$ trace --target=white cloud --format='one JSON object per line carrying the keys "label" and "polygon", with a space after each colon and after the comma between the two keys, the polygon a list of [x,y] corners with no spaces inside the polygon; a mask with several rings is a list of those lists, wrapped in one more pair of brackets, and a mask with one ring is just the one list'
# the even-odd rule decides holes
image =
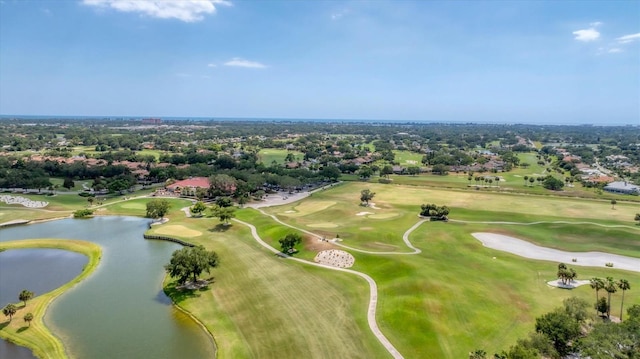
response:
{"label": "white cloud", "polygon": [[595,21],[597,22],[593,22],[589,24],[592,27],[597,27],[603,25],[603,23],[599,21]]}
{"label": "white cloud", "polygon": [[261,63],[253,61],[246,60],[241,58],[234,58],[224,63],[225,66],[239,67],[250,68],[256,68],[260,69],[268,67],[267,66]]}
{"label": "white cloud", "polygon": [[231,5],[230,1],[222,0],[82,0],[82,4],[102,8],[109,8],[117,11],[126,12],[139,13],[147,16],[164,19],[177,19],[186,22],[196,22],[202,20],[205,15],[215,13],[217,5]]}
{"label": "white cloud", "polygon": [[340,19],[349,13],[349,9],[343,9],[339,11],[331,14],[331,19],[334,20],[338,20]]}
{"label": "white cloud", "polygon": [[606,52],[611,53],[617,53],[622,52],[622,49],[618,48],[611,48]]}
{"label": "white cloud", "polygon": [[636,40],[640,40],[640,33],[636,33],[636,34],[625,35],[617,38],[615,39],[620,43],[628,43]]}
{"label": "white cloud", "polygon": [[575,40],[586,42],[593,41],[599,38],[600,37],[600,33],[596,30],[593,28],[588,28],[590,29],[585,29],[574,31],[573,33],[576,37],[575,36]]}
{"label": "white cloud", "polygon": [[209,63],[208,65],[207,63],[207,67],[212,68],[217,67],[217,65],[213,63]]}

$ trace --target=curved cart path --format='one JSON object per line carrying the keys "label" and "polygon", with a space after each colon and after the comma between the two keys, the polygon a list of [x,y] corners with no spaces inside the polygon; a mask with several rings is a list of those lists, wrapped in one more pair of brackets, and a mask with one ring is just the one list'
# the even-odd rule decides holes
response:
{"label": "curved cart path", "polygon": [[[472,233],[472,235],[481,242],[486,247],[514,254],[525,258],[569,263],[578,266],[606,267],[605,263],[613,263],[615,269],[620,269],[637,272],[640,272],[640,258],[636,258],[619,255],[600,252],[568,252],[536,245],[520,239],[504,235],[492,233]],[[572,259],[578,259],[573,263]]]}
{"label": "curved cart path", "polygon": [[[412,252],[406,252],[372,251],[364,250],[352,247],[339,243],[336,239],[330,240],[330,242],[341,247],[349,249],[357,252],[369,254],[386,255],[407,255],[418,254],[422,252],[421,250],[413,246],[409,239],[409,235],[422,224],[428,221],[427,219],[422,219],[415,224],[410,228],[403,234],[403,240],[407,246],[413,250]],[[274,215],[267,214],[267,213],[260,209],[257,209],[260,213],[271,218],[278,223],[293,229],[297,230],[315,237],[319,239],[323,239],[324,237],[312,232],[289,224],[282,221]]]}
{"label": "curved cart path", "polygon": [[279,251],[263,241],[258,234],[255,226],[237,219],[233,219],[233,220],[250,228],[252,235],[257,242],[272,252],[294,261],[327,269],[351,273],[363,278],[368,282],[370,289],[370,295],[367,316],[369,327],[373,333],[389,353],[396,359],[400,359],[404,358],[401,354],[384,335],[379,328],[376,321],[376,310],[378,297],[377,290],[377,283],[368,275],[354,270],[330,266],[284,255]]}

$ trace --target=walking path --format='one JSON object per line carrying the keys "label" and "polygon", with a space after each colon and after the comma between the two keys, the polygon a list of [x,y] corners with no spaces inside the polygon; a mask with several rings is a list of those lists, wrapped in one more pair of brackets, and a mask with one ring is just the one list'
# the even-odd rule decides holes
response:
{"label": "walking path", "polygon": [[233,220],[250,228],[253,238],[260,244],[272,252],[279,255],[284,256],[288,259],[309,265],[311,265],[328,269],[350,273],[364,278],[368,283],[370,287],[370,295],[367,316],[369,327],[373,333],[389,353],[396,359],[404,359],[402,355],[384,335],[379,328],[376,321],[376,310],[378,298],[376,282],[368,275],[354,270],[330,266],[324,264],[316,263],[293,257],[284,255],[278,250],[272,247],[261,239],[257,232],[256,227],[246,222],[234,218]]}

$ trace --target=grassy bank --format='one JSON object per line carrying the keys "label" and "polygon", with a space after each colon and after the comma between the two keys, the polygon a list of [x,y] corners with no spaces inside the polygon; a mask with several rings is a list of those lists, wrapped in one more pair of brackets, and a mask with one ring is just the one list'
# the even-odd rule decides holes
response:
{"label": "grassy bank", "polygon": [[[101,257],[101,249],[98,245],[88,242],[76,240],[34,239],[4,242],[0,242],[0,250],[27,248],[53,248],[74,251],[85,255],[90,259],[81,273],[71,281],[52,291],[39,295],[27,302],[26,307],[21,303],[17,304],[18,310],[11,321],[7,320],[0,324],[0,337],[4,338],[19,345],[29,347],[38,358],[67,358],[62,342],[44,325],[43,318],[48,306],[55,298],[87,277],[97,266]],[[27,313],[32,313],[34,318],[29,327],[21,318]]]}

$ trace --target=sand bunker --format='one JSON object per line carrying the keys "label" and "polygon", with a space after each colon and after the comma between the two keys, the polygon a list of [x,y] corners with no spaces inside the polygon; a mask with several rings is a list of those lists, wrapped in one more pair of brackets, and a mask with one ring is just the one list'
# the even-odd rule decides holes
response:
{"label": "sand bunker", "polygon": [[284,212],[286,214],[295,213],[297,212],[292,210],[288,210]]}
{"label": "sand bunker", "polygon": [[308,227],[317,228],[334,228],[339,226],[335,224],[327,222],[322,222],[324,223],[319,223],[309,224]]}
{"label": "sand bunker", "polygon": [[3,202],[7,204],[16,204],[21,205],[25,207],[32,208],[41,208],[46,207],[49,203],[45,201],[36,201],[20,196],[4,195],[0,195],[0,202]]}
{"label": "sand bunker", "polygon": [[314,259],[315,262],[336,267],[347,268],[352,267],[356,259],[349,253],[345,251],[332,249],[333,250],[325,250],[318,253]]}
{"label": "sand bunker", "polygon": [[565,284],[564,285],[560,279],[556,279],[558,280],[553,280],[546,283],[549,285],[555,287],[567,289],[571,289],[584,285],[590,284],[590,280],[573,280],[569,283]]}
{"label": "sand bunker", "polygon": [[[606,267],[606,263],[613,263],[615,269],[622,269],[636,272],[640,272],[640,258],[630,257],[600,252],[569,252],[538,246],[528,242],[513,237],[491,233],[471,233],[475,238],[482,242],[484,246],[495,249],[511,253],[522,257],[539,260],[543,260],[567,263],[573,266],[581,266]],[[572,259],[576,259],[575,263]]]}
{"label": "sand bunker", "polygon": [[168,225],[164,226],[160,226],[155,232],[155,234],[164,235],[169,235],[167,236],[175,235],[183,237],[195,237],[203,234],[202,232],[190,229],[182,225]]}
{"label": "sand bunker", "polygon": [[358,216],[362,216],[370,214],[375,214],[372,212],[368,212],[364,211],[366,212],[360,212],[355,215]]}
{"label": "sand bunker", "polygon": [[375,209],[382,209],[378,207],[376,207],[376,204],[371,202],[370,201],[369,206],[370,208]]}
{"label": "sand bunker", "polygon": [[385,219],[392,218],[398,216],[398,213],[381,213],[379,214],[375,214],[368,216],[368,218],[379,219]]}

